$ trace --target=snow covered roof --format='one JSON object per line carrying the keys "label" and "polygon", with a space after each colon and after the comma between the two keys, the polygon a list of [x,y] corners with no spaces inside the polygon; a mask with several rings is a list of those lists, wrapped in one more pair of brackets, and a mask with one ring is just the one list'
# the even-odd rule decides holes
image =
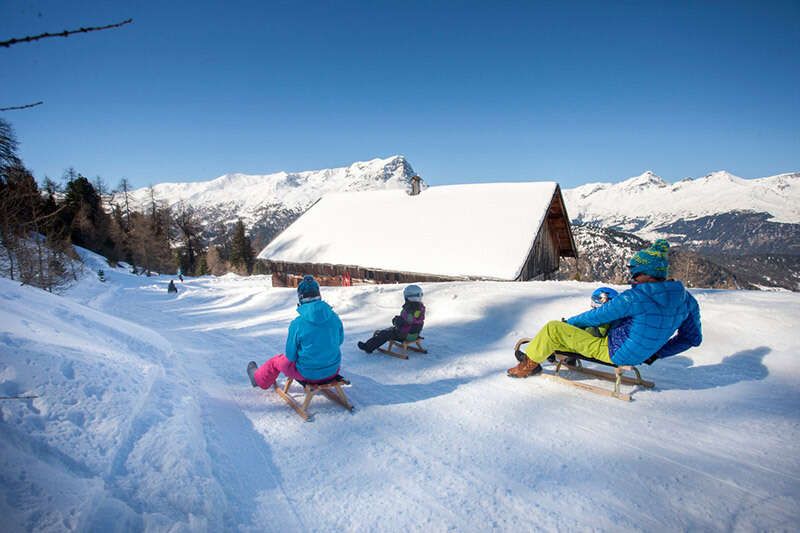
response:
{"label": "snow covered roof", "polygon": [[401,190],[387,190],[332,194],[326,195],[261,251],[258,258],[277,262],[352,265],[366,268],[445,276],[514,280],[521,272],[557,188],[556,182],[533,182],[529,183],[495,183],[430,187],[414,197]]}

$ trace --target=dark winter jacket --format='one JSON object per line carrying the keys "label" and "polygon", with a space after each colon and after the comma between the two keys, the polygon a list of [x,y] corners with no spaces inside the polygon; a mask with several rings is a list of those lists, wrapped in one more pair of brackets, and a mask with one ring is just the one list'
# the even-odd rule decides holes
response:
{"label": "dark winter jacket", "polygon": [[573,326],[584,328],[609,323],[613,324],[608,332],[609,344],[609,354],[613,362],[620,365],[641,363],[653,355],[662,358],[677,354],[701,343],[702,337],[699,308],[697,302],[678,280],[637,284],[602,306],[570,318],[566,321]]}
{"label": "dark winter jacket", "polygon": [[290,325],[285,350],[286,358],[294,362],[301,375],[310,380],[318,380],[333,376],[340,369],[341,357],[340,346],[344,339],[342,322],[338,316],[328,304],[320,299],[300,305],[297,309],[299,316],[294,319]]}
{"label": "dark winter jacket", "polygon": [[420,302],[412,302],[406,301],[402,308],[400,315],[394,317],[392,322],[398,333],[398,338],[405,340],[412,341],[416,340],[421,332],[424,325],[425,315],[425,306]]}

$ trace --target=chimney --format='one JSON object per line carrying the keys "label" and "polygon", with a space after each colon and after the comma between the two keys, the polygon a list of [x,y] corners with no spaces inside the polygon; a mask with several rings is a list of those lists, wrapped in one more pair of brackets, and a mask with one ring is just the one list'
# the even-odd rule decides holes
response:
{"label": "chimney", "polygon": [[410,195],[416,195],[420,194],[421,190],[421,176],[416,175],[411,178],[411,191]]}

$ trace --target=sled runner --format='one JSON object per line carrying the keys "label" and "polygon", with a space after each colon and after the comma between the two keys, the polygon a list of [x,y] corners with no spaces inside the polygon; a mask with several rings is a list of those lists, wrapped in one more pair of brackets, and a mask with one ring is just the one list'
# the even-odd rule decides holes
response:
{"label": "sled runner", "polygon": [[[556,365],[552,373],[543,371],[540,375],[590,392],[615,398],[625,401],[631,401],[632,393],[623,393],[620,388],[621,384],[651,388],[655,386],[654,382],[644,380],[635,365],[618,365],[586,357],[578,353],[564,352],[557,352],[553,355]],[[613,390],[576,381],[564,377],[560,372],[562,368],[600,379],[613,382],[615,386]],[[613,373],[585,367],[581,361],[586,361],[614,368]],[[522,338],[515,344],[515,354],[522,345],[530,342],[531,338]],[[623,372],[632,372],[636,377],[625,376]]]}
{"label": "sled runner", "polygon": [[382,353],[402,359],[408,359],[408,351],[410,350],[418,353],[427,354],[427,350],[423,348],[420,341],[424,338],[422,337],[417,337],[413,340],[406,340],[402,341],[396,340],[390,340],[386,349],[380,347],[376,349]]}
{"label": "sled runner", "polygon": [[302,405],[290,394],[289,389],[294,380],[288,377],[283,388],[279,387],[277,382],[273,385],[276,391],[305,421],[309,421],[311,416],[308,412],[308,408],[312,399],[317,392],[321,392],[332,401],[351,412],[354,410],[354,406],[350,403],[342,388],[342,385],[350,385],[349,381],[337,374],[334,378],[322,383],[310,383],[298,380],[297,382],[302,386],[305,396]]}

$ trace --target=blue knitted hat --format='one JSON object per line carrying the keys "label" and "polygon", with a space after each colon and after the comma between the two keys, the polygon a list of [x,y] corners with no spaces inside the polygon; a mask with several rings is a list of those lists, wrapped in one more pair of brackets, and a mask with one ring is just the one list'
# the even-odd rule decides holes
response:
{"label": "blue knitted hat", "polygon": [[645,274],[655,278],[666,279],[668,275],[669,262],[668,261],[669,243],[663,239],[658,239],[649,247],[634,254],[628,264],[631,276],[634,277],[638,274]]}
{"label": "blue knitted hat", "polygon": [[297,289],[298,299],[301,304],[321,299],[320,292],[320,287],[317,281],[313,277],[312,275],[305,275],[302,280],[298,285]]}

